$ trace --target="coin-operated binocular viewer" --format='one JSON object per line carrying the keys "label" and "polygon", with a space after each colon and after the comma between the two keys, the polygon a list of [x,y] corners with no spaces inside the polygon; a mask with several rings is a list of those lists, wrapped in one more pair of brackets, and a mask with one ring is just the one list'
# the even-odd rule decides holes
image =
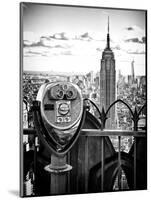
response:
{"label": "coin-operated binocular viewer", "polygon": [[45,169],[51,173],[59,173],[71,170],[73,166],[66,164],[66,154],[72,147],[76,141],[78,137],[85,118],[85,112],[84,105],[81,92],[77,85],[69,82],[58,82],[54,83],[47,83],[41,86],[37,95],[37,99],[34,103],[33,107],[34,117],[34,123],[38,134],[41,141],[47,149],[51,151],[51,161],[50,165],[46,166]]}

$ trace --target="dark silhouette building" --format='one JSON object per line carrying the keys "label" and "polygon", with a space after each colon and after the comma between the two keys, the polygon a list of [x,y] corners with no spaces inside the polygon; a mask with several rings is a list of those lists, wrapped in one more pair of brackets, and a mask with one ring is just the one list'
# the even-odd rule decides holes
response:
{"label": "dark silhouette building", "polygon": [[[114,54],[111,49],[110,47],[110,43],[109,24],[109,17],[108,19],[108,25],[107,42],[106,47],[103,52],[102,55],[101,63],[100,78],[100,102],[101,110],[103,106],[105,110],[106,111],[111,104],[115,101],[116,97],[116,76],[115,63]],[[115,107],[112,107],[111,111],[109,113],[108,117],[109,117],[106,124],[106,128],[114,128],[115,126]]]}

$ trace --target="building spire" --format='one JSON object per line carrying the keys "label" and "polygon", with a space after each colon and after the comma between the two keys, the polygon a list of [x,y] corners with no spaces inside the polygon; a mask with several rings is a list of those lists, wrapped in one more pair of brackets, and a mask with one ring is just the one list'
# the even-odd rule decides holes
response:
{"label": "building spire", "polygon": [[107,38],[107,49],[110,49],[110,41],[109,28],[109,15],[108,17],[108,25]]}
{"label": "building spire", "polygon": [[109,15],[108,17],[108,35],[109,33]]}

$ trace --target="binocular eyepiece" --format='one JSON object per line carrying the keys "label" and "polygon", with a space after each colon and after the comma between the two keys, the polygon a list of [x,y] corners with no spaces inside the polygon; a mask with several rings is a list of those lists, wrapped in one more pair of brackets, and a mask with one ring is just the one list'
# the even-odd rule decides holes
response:
{"label": "binocular eyepiece", "polygon": [[76,98],[77,96],[77,91],[73,86],[66,83],[62,84],[58,84],[54,86],[55,87],[49,89],[49,99],[60,100],[62,99],[67,100],[72,100]]}

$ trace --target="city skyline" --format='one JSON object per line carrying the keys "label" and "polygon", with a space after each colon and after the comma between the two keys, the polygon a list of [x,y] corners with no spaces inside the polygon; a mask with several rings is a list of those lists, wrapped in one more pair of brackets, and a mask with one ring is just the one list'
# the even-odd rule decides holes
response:
{"label": "city skyline", "polygon": [[23,20],[23,29],[24,49],[23,68],[24,70],[39,71],[47,71],[83,73],[83,72],[96,71],[94,72],[100,71],[100,63],[102,52],[106,45],[107,21],[108,15],[110,18],[110,26],[111,48],[115,52],[116,66],[116,71],[120,70],[123,75],[131,74],[131,63],[133,59],[135,61],[134,66],[136,76],[137,75],[145,75],[145,40],[146,42],[145,33],[145,11],[124,10],[108,9],[103,9],[76,7],[57,6],[37,4],[32,4],[24,3]]}

